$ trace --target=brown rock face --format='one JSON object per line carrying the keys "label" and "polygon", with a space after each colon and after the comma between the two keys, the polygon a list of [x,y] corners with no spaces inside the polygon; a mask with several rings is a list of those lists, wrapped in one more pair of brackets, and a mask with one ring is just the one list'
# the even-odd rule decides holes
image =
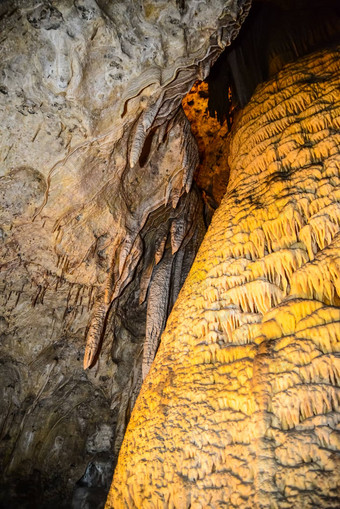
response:
{"label": "brown rock face", "polygon": [[156,358],[142,388],[127,429],[106,508],[247,508],[251,507],[290,508],[340,507],[339,425],[340,257],[340,158],[339,148],[340,102],[339,49],[312,55],[286,67],[273,79],[259,88],[236,122],[230,146],[230,179],[226,195],[218,209],[168,321]]}
{"label": "brown rock face", "polygon": [[190,122],[192,131],[194,133],[198,146],[200,158],[200,163],[196,171],[195,178],[196,183],[203,191],[203,195],[208,206],[215,210],[220,203],[226,191],[229,175],[228,167],[226,161],[228,153],[228,145],[227,141],[229,131],[228,122],[225,121],[220,123],[217,118],[210,117],[208,109],[208,84],[205,82],[197,82],[183,100],[183,107],[186,115]]}
{"label": "brown rock face", "polygon": [[[191,264],[204,233],[201,198],[191,183],[197,160],[197,150],[188,122],[180,109],[181,99],[198,77],[205,78],[214,59],[236,34],[249,9],[249,2],[232,0],[203,3],[197,0],[181,2],[65,0],[55,1],[16,0],[0,2],[1,57],[0,80],[1,139],[0,147],[1,261],[1,346],[0,469],[3,475],[0,502],[7,507],[61,507],[70,507],[71,492],[80,478],[73,502],[74,507],[101,503],[111,478],[112,465],[141,382],[151,365],[165,321]],[[96,365],[92,370],[82,370],[86,335],[85,367]]]}

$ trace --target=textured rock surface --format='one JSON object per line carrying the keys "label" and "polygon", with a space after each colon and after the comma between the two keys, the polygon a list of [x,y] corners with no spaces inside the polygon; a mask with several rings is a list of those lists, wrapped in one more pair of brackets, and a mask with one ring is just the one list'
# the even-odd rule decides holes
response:
{"label": "textured rock surface", "polygon": [[[217,54],[236,34],[246,14],[245,1],[132,1],[113,2],[88,0],[34,1],[2,1],[0,6],[1,40],[0,99],[1,122],[0,167],[1,238],[1,468],[6,493],[2,490],[3,503],[22,508],[31,503],[41,507],[64,500],[67,508],[75,481],[81,478],[74,495],[74,506],[102,497],[97,490],[106,486],[113,459],[112,450],[118,450],[140,384],[142,368],[146,375],[158,344],[158,338],[204,232],[199,194],[190,188],[198,151],[180,107],[182,98],[197,78],[204,78]],[[84,336],[89,328],[85,365],[97,363],[94,369],[83,372]],[[155,312],[155,301],[162,301],[162,309]]]}
{"label": "textured rock surface", "polygon": [[140,393],[123,444],[107,504],[108,508],[134,507],[153,508],[167,507],[186,508],[225,507],[232,508],[265,507],[334,508],[340,506],[339,421],[340,267],[339,262],[340,208],[340,157],[339,150],[340,96],[339,50],[310,56],[283,69],[276,78],[260,87],[236,123],[230,147],[230,179],[226,195],[214,218],[167,324],[155,361]]}
{"label": "textured rock surface", "polygon": [[191,127],[198,145],[200,159],[200,163],[196,171],[195,180],[200,188],[204,191],[203,195],[208,206],[215,210],[220,203],[226,191],[229,177],[229,170],[226,161],[228,153],[228,145],[227,140],[229,130],[227,120],[221,123],[215,118],[209,115],[208,106],[208,84],[205,82],[196,82],[190,91],[183,100],[183,108],[187,117],[190,121]]}

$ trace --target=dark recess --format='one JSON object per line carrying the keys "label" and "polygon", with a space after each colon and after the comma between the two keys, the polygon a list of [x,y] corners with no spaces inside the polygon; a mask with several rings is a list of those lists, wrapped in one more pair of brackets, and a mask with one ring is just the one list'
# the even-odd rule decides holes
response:
{"label": "dark recess", "polygon": [[257,85],[267,80],[274,75],[286,64],[314,51],[340,43],[340,2],[336,0],[278,0],[266,1],[254,1],[248,17],[234,43],[222,53],[212,68],[207,80],[209,91],[209,98],[208,107],[210,116],[217,118],[221,124],[226,120],[230,129],[234,111],[245,106],[252,95]]}

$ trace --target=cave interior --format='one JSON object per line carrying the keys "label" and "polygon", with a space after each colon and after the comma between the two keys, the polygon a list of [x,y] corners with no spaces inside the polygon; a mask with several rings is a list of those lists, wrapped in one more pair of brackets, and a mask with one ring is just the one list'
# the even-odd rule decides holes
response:
{"label": "cave interior", "polygon": [[[209,74],[191,77],[190,91],[161,95],[147,135],[133,161],[115,176],[118,185],[105,188],[99,197],[112,215],[120,233],[107,234],[102,223],[89,243],[79,229],[90,230],[93,212],[82,205],[79,198],[88,184],[92,169],[109,160],[114,150],[118,161],[132,157],[140,112],[131,100],[119,117],[131,117],[130,124],[109,148],[110,137],[97,140],[98,147],[82,162],[82,167],[91,169],[76,190],[72,210],[72,167],[69,179],[50,172],[46,183],[30,171],[28,163],[21,164],[15,175],[4,159],[4,174],[0,179],[5,217],[1,237],[4,242],[1,331],[2,344],[1,471],[0,506],[7,509],[103,507],[127,424],[142,383],[156,354],[164,327],[214,213],[226,192],[228,184],[228,148],[234,122],[258,86],[274,76],[287,64],[307,54],[340,44],[340,6],[337,0],[254,0],[237,38],[222,51],[216,51],[208,62]],[[5,1],[0,4],[0,21],[7,27],[23,18],[34,33],[39,23],[57,37],[60,18],[57,1],[43,2],[46,8],[36,19],[29,13],[37,4],[29,4],[28,10]],[[59,272],[54,274],[49,261],[35,262],[29,251],[36,249],[28,241],[39,237],[39,249],[45,249],[39,234],[45,227],[57,235],[53,250]],[[178,154],[186,152],[187,175],[160,176],[159,168],[174,165]],[[92,2],[74,1],[81,17],[87,21],[92,15]],[[71,186],[65,194],[65,215],[58,217],[58,186]],[[176,2],[177,8],[184,17],[189,1]],[[6,102],[9,92],[0,79],[0,94]],[[19,198],[27,182],[30,187],[28,198]],[[109,17],[109,2],[97,2]],[[192,127],[183,127],[182,108]],[[72,259],[72,245],[84,250]],[[152,103],[152,90],[146,96],[146,110]],[[26,101],[24,114],[37,106]],[[87,347],[83,369],[84,339],[87,335]],[[47,209],[41,206],[43,196],[48,196]],[[100,175],[93,185],[95,190],[100,187]],[[52,184],[50,196],[45,192],[50,180]],[[146,2],[149,12],[153,12],[153,2]],[[81,270],[94,276],[79,276]]]}

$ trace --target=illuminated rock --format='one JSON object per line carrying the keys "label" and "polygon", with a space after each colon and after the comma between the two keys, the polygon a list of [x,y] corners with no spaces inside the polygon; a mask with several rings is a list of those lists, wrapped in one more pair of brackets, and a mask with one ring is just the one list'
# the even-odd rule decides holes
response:
{"label": "illuminated rock", "polygon": [[236,122],[230,145],[230,179],[226,195],[215,215],[185,284],[170,316],[155,360],[141,390],[126,433],[106,508],[171,508],[322,507],[339,507],[340,500],[339,424],[340,420],[339,357],[340,341],[339,246],[340,224],[339,205],[340,173],[339,135],[340,113],[339,90],[339,50],[309,56],[284,68],[274,79],[260,86]]}

